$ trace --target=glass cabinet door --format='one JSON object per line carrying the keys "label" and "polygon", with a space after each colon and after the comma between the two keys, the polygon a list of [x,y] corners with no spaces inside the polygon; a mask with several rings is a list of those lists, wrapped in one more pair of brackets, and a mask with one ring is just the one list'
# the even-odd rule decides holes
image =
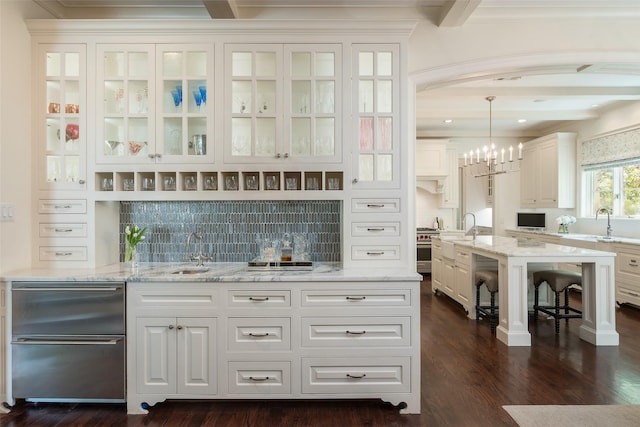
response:
{"label": "glass cabinet door", "polygon": [[356,45],[354,50],[353,67],[354,73],[357,78],[354,82],[354,101],[353,110],[356,114],[355,143],[358,149],[354,167],[356,171],[355,176],[359,187],[386,188],[396,188],[399,184],[399,149],[400,139],[399,107],[400,91],[398,78],[399,72],[399,50],[397,45]]}
{"label": "glass cabinet door", "polygon": [[158,45],[156,53],[156,68],[158,75],[156,88],[160,126],[156,134],[156,152],[162,155],[161,160],[166,163],[177,162],[211,162],[214,154],[213,122],[207,120],[207,116],[213,117],[214,104],[213,79],[208,77],[213,73],[213,45]]}
{"label": "glass cabinet door", "polygon": [[86,45],[40,45],[38,49],[38,72],[42,79],[42,86],[38,93],[37,115],[42,125],[36,132],[44,164],[40,169],[40,182],[47,186],[62,189],[84,190],[86,186],[86,143],[87,139],[86,120]]}
{"label": "glass cabinet door", "polygon": [[282,148],[282,110],[281,106],[282,82],[282,45],[225,45],[225,107],[226,111],[225,144],[225,160],[232,162],[249,162],[275,160],[289,155]]}
{"label": "glass cabinet door", "polygon": [[285,131],[286,151],[295,161],[326,162],[340,162],[341,112],[341,50],[340,45],[285,45],[284,83],[285,87]]}
{"label": "glass cabinet door", "polygon": [[98,45],[97,61],[98,65],[97,80],[98,87],[97,116],[98,125],[96,154],[98,163],[153,163],[158,153],[155,146],[154,121],[154,93],[152,85],[155,73],[154,50],[152,45]]}

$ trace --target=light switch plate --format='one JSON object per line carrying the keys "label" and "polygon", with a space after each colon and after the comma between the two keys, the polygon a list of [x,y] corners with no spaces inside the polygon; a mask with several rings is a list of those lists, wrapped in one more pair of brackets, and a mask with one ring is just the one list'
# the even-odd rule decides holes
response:
{"label": "light switch plate", "polygon": [[0,204],[0,221],[3,222],[12,222],[14,221],[15,211],[15,205],[13,204]]}

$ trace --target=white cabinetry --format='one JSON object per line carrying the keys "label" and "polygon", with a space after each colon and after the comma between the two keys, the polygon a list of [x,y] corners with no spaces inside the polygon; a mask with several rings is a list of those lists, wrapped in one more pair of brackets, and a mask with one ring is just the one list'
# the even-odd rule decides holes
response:
{"label": "white cabinetry", "polygon": [[244,45],[229,44],[225,46],[225,106],[226,122],[224,159],[228,163],[270,163],[283,164],[337,162],[341,161],[341,137],[342,85],[341,46],[336,44],[308,45],[303,44],[289,45],[257,44]]}
{"label": "white cabinetry", "polygon": [[521,207],[542,208],[571,208],[575,206],[576,135],[572,133],[557,133],[525,143],[523,151],[524,157],[521,164]]}
{"label": "white cabinetry", "polygon": [[458,208],[459,204],[459,168],[457,151],[454,149],[450,149],[446,151],[447,155],[447,176],[444,180],[443,189],[440,202],[440,208]]}
{"label": "white cabinetry", "polygon": [[86,190],[87,165],[86,152],[90,133],[87,128],[86,75],[86,44],[38,44],[34,49],[34,79],[37,83],[35,93],[36,99],[34,135],[38,161],[36,185],[39,190],[35,192],[35,224],[33,260],[35,265],[79,266],[88,260],[88,210]]}
{"label": "white cabinetry", "polygon": [[416,145],[415,161],[416,167],[416,175],[418,178],[443,177],[448,176],[450,168],[447,153],[446,141],[438,140],[417,140]]}
{"label": "white cabinetry", "polygon": [[404,402],[408,405],[403,412],[418,413],[420,409],[420,337],[419,282],[357,282],[235,283],[231,282],[163,283],[128,283],[127,298],[128,385],[127,402],[129,413],[147,413],[147,406],[166,399],[227,399],[250,398],[258,399],[379,398],[397,404]]}
{"label": "white cabinetry", "polygon": [[398,188],[401,174],[400,167],[401,126],[400,81],[400,46],[396,44],[354,44],[352,49],[353,55],[353,76],[352,84],[353,92],[352,109],[355,119],[353,124],[355,146],[354,151],[354,176],[357,181],[356,185],[358,189],[373,188]]}
{"label": "white cabinetry", "polygon": [[138,393],[162,394],[173,395],[177,394],[206,395],[215,394],[217,385],[216,376],[217,369],[215,347],[216,318],[163,317],[153,318],[137,318],[136,344],[138,357],[137,382]]}
{"label": "white cabinetry", "polygon": [[617,254],[616,259],[616,300],[619,304],[624,303],[630,303],[640,307],[640,246],[627,244],[615,244]]}

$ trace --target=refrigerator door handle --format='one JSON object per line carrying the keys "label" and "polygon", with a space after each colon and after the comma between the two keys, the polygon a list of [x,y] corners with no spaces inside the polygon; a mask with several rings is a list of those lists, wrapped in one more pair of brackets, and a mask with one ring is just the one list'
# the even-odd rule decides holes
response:
{"label": "refrigerator door handle", "polygon": [[116,345],[120,339],[107,339],[85,340],[62,340],[48,339],[26,338],[22,338],[17,340],[12,341],[12,344],[23,345]]}

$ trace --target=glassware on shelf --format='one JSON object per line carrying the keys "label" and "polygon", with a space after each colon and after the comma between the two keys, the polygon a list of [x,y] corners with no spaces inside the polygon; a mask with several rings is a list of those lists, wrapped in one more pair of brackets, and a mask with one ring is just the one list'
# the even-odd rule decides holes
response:
{"label": "glassware on shelf", "polygon": [[177,112],[181,102],[180,97],[180,96],[177,90],[172,90],[171,93],[174,103],[174,105],[176,108],[176,112]]}
{"label": "glassware on shelf", "polygon": [[203,101],[202,96],[200,91],[193,91],[193,94],[196,105],[199,112],[202,103]]}
{"label": "glassware on shelf", "polygon": [[205,104],[206,104],[207,100],[207,95],[206,86],[201,85],[201,86],[198,87],[198,89],[200,93],[202,102]]}

